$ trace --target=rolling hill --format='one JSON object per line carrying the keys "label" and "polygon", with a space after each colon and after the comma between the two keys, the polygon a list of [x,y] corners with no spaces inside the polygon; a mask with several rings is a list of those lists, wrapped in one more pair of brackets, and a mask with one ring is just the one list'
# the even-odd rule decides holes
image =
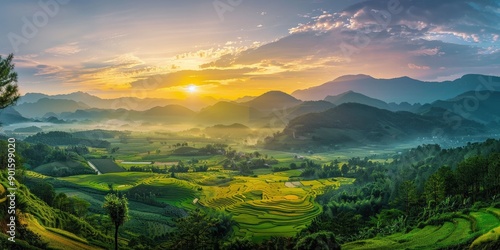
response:
{"label": "rolling hill", "polygon": [[295,106],[301,103],[301,101],[292,96],[280,91],[270,91],[259,96],[249,101],[241,103],[243,104],[256,109],[263,112],[270,112],[279,110],[283,110],[287,108]]}
{"label": "rolling hill", "polygon": [[285,114],[287,119],[292,119],[305,114],[310,113],[317,113],[325,111],[331,108],[337,107],[336,106],[336,105],[330,102],[326,101],[306,101],[297,105],[286,110]]}
{"label": "rolling hill", "polygon": [[374,98],[389,102],[429,103],[437,100],[451,98],[467,91],[475,90],[480,87],[483,89],[489,89],[500,81],[500,77],[496,76],[490,76],[470,74],[452,81],[434,82],[426,82],[406,77],[402,77],[390,79],[378,79],[365,75],[353,75],[343,76],[331,81],[318,86],[293,92],[292,96],[302,100],[319,100],[323,99],[329,95],[337,95],[351,90],[363,94],[367,94]]}
{"label": "rolling hill", "polygon": [[454,127],[452,123],[448,123],[439,117],[425,116],[403,111],[395,112],[355,103],[347,103],[320,113],[312,113],[300,116],[290,121],[288,125],[281,134],[274,138],[271,144],[278,144],[310,141],[319,144],[348,144],[352,145],[375,144],[386,144],[398,141],[416,138],[417,136],[432,137],[435,130],[443,131],[445,135],[453,135],[474,134],[484,132],[485,128],[481,124],[464,119],[460,127]]}
{"label": "rolling hill", "polygon": [[447,100],[442,100],[436,101],[430,104],[427,104],[418,109],[418,113],[425,114],[435,112],[440,109],[445,111],[441,113],[447,112],[457,114],[464,118],[476,121],[484,124],[488,124],[493,122],[498,123],[500,122],[500,110],[498,106],[500,102],[500,92],[482,91],[469,91]]}
{"label": "rolling hill", "polygon": [[121,109],[114,110],[108,109],[97,109],[95,108],[83,110],[78,110],[74,112],[69,112],[61,113],[60,117],[69,120],[80,120],[78,121],[88,120],[96,122],[105,120],[116,119],[126,121],[139,120],[149,122],[172,123],[176,123],[189,121],[195,116],[195,112],[185,107],[178,105],[169,105],[162,107],[155,107],[144,111],[140,111]]}
{"label": "rolling hill", "polygon": [[196,121],[201,122],[205,124],[227,124],[240,123],[247,124],[252,123],[263,117],[262,113],[256,109],[248,106],[232,102],[228,102],[222,101],[210,106],[203,109],[196,115]]}
{"label": "rolling hill", "polygon": [[14,109],[14,108],[10,106],[6,108],[1,110],[0,111],[0,125],[7,125],[16,123],[27,122],[31,120],[27,118],[22,116],[19,112]]}
{"label": "rolling hill", "polygon": [[[122,109],[144,111],[159,106],[173,105],[173,104],[185,106],[191,109],[195,109],[197,110],[208,105],[216,103],[215,99],[211,97],[190,97],[184,100],[176,99],[150,98],[124,97],[105,99],[80,91],[74,93],[55,95],[49,95],[38,93],[28,93],[21,97],[18,102],[18,105],[21,105],[31,103],[36,103],[42,99],[61,100],[71,100],[76,102],[83,103],[89,108],[104,109]],[[45,113],[37,116],[43,116]]]}
{"label": "rolling hill", "polygon": [[14,110],[15,109],[23,116],[31,118],[43,117],[46,113],[51,112],[57,113],[68,112],[73,112],[80,109],[86,109],[91,108],[84,103],[71,100],[61,99],[56,99],[42,98],[33,103],[24,103],[14,106]]}
{"label": "rolling hill", "polygon": [[341,94],[333,96],[327,96],[324,100],[334,104],[338,106],[344,103],[358,103],[382,109],[386,109],[392,111],[407,111],[414,112],[422,106],[419,103],[415,104],[410,104],[407,102],[403,102],[398,104],[393,102],[391,103],[387,103],[378,99],[373,98],[350,90]]}
{"label": "rolling hill", "polygon": [[390,108],[389,106],[386,102],[373,98],[367,96],[353,91],[348,91],[335,96],[327,96],[324,100],[332,103],[338,106],[344,103],[358,103],[363,104],[381,109],[385,109],[389,110]]}

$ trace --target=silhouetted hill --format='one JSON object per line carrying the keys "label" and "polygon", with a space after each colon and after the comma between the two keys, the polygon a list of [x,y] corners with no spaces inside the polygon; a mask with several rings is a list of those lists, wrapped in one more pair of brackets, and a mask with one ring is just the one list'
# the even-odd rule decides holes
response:
{"label": "silhouetted hill", "polygon": [[287,108],[292,107],[301,103],[301,101],[297,99],[290,95],[280,91],[270,91],[259,96],[247,102],[241,103],[248,106],[264,112],[269,112],[275,110],[283,110]]}
{"label": "silhouetted hill", "polygon": [[315,113],[322,112],[331,108],[337,107],[336,106],[336,105],[330,102],[326,101],[306,101],[295,106],[290,108],[284,113],[288,119],[292,119],[299,116],[309,113]]}
{"label": "silhouetted hill", "polygon": [[347,103],[320,113],[312,113],[300,116],[290,121],[288,125],[282,133],[268,143],[275,146],[285,143],[294,143],[294,141],[304,143],[304,140],[309,140],[315,143],[332,145],[339,144],[350,144],[357,145],[361,144],[386,143],[390,143],[408,139],[412,139],[420,136],[431,137],[436,130],[443,131],[445,135],[477,134],[485,131],[485,127],[476,122],[465,120],[462,126],[457,128],[452,127],[455,124],[448,123],[440,117],[423,116],[404,111],[394,112],[365,105],[356,103]]}
{"label": "silhouetted hill", "polygon": [[302,90],[298,90],[292,93],[293,96],[302,100],[321,100],[330,95],[337,95],[351,90],[387,102],[429,103],[437,100],[451,98],[467,91],[476,90],[479,86],[484,90],[500,82],[500,77],[470,74],[452,81],[434,82],[430,81],[426,82],[407,77],[403,77],[390,79],[376,79],[366,75],[344,76],[318,86]]}
{"label": "silhouetted hill", "polygon": [[39,93],[28,93],[20,98],[18,105],[29,103],[35,103],[44,98],[56,100],[72,100],[86,104],[89,108],[106,109],[112,109],[143,110],[147,110],[159,106],[174,105],[181,105],[193,109],[198,109],[216,103],[215,99],[211,97],[191,97],[184,100],[173,99],[151,98],[124,97],[108,99],[104,99],[81,91],[68,94],[52,95],[47,95]]}
{"label": "silhouetted hill", "polygon": [[25,117],[24,117],[17,111],[11,106],[8,107],[0,110],[0,125],[7,125],[16,123],[27,122],[31,120]]}
{"label": "silhouetted hill", "polygon": [[392,111],[407,111],[414,112],[422,105],[418,104],[410,104],[407,102],[403,102],[399,104],[393,103],[387,103],[383,101],[352,91],[348,91],[341,94],[334,96],[327,96],[324,100],[334,104],[338,106],[344,103],[358,103],[382,109],[386,109]]}
{"label": "silhouetted hill", "polygon": [[327,96],[324,100],[332,103],[338,106],[344,103],[358,103],[363,104],[381,109],[390,109],[390,108],[386,102],[373,98],[367,96],[353,91],[348,91],[341,94],[334,96]]}
{"label": "silhouetted hill", "polygon": [[210,124],[233,123],[239,123],[248,124],[253,122],[258,119],[263,117],[262,113],[254,108],[250,107],[240,104],[232,102],[219,102],[203,109],[196,115],[196,121]]}
{"label": "silhouetted hill", "polygon": [[22,115],[31,118],[42,117],[49,112],[57,113],[68,112],[73,112],[80,109],[87,109],[90,107],[84,103],[71,100],[61,99],[55,99],[43,98],[33,103],[25,103],[19,104],[13,107]]}
{"label": "silhouetted hill", "polygon": [[168,106],[160,107],[155,107],[145,111],[141,112],[133,112],[137,115],[141,117],[152,117],[150,118],[157,117],[167,116],[170,117],[193,117],[195,114],[195,112],[187,108],[180,105],[166,105]]}
{"label": "silhouetted hill", "polygon": [[121,109],[114,110],[106,109],[94,109],[78,110],[74,112],[67,112],[60,115],[63,118],[69,120],[88,120],[96,122],[106,120],[114,119],[126,121],[135,121],[139,120],[149,122],[172,123],[176,123],[189,121],[195,116],[195,112],[185,107],[178,105],[168,105],[163,107],[155,107],[144,111],[140,111]]}
{"label": "silhouetted hill", "polygon": [[441,100],[422,106],[417,112],[421,114],[431,114],[435,115],[438,110],[442,111],[440,115],[448,119],[455,120],[457,115],[467,119],[473,120],[485,124],[493,122],[498,123],[500,122],[500,92],[484,91],[469,91],[447,100]]}

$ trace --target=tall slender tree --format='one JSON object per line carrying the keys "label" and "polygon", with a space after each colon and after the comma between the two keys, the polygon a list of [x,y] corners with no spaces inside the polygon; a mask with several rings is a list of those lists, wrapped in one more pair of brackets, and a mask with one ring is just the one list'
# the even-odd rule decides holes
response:
{"label": "tall slender tree", "polygon": [[115,227],[115,250],[119,249],[118,248],[118,233],[119,227],[125,223],[128,219],[128,202],[127,198],[123,195],[124,196],[119,196],[113,193],[111,193],[105,196],[105,200],[103,206],[103,208],[107,211],[110,218]]}
{"label": "tall slender tree", "polygon": [[13,54],[9,54],[5,59],[0,56],[0,109],[3,109],[15,103],[20,96],[18,91],[17,80],[17,74],[14,70],[14,65],[12,62],[13,58]]}

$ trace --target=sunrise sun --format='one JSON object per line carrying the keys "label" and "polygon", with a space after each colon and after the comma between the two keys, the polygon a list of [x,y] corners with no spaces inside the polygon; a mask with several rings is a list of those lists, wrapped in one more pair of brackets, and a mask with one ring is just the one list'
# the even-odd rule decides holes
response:
{"label": "sunrise sun", "polygon": [[186,92],[193,93],[197,91],[197,86],[192,84],[190,85],[188,85],[186,89],[188,91]]}

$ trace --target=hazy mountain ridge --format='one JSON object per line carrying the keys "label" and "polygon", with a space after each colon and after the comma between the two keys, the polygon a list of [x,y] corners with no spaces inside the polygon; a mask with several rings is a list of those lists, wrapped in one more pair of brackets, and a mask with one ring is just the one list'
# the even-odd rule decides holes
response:
{"label": "hazy mountain ridge", "polygon": [[45,98],[57,100],[72,100],[78,102],[84,103],[91,108],[104,109],[122,109],[144,111],[158,106],[175,105],[182,105],[192,109],[199,109],[208,105],[215,104],[216,100],[210,97],[191,97],[184,100],[176,99],[150,98],[127,97],[123,97],[108,99],[101,98],[87,93],[79,91],[73,93],[57,95],[49,95],[38,93],[28,93],[21,97],[16,105],[19,106],[28,103],[36,103],[42,99]]}
{"label": "hazy mountain ridge", "polygon": [[195,119],[200,122],[205,122],[211,124],[226,124],[239,123],[250,124],[263,117],[265,115],[257,109],[251,107],[233,102],[221,101],[211,106],[204,108],[197,114]]}
{"label": "hazy mountain ridge", "polygon": [[321,100],[330,95],[337,95],[351,90],[387,102],[431,103],[437,100],[448,99],[468,91],[472,91],[480,87],[484,89],[490,89],[491,85],[500,83],[500,77],[475,74],[468,74],[452,81],[444,81],[440,82],[434,81],[421,81],[407,77],[403,77],[388,79],[378,79],[364,75],[359,75],[343,76],[324,84],[306,89],[296,90],[291,95],[302,100]]}
{"label": "hazy mountain ridge", "polygon": [[432,103],[424,105],[418,109],[417,113],[427,113],[434,109],[439,108],[443,110],[443,116],[453,114],[457,115],[461,117],[479,122],[484,124],[495,123],[500,123],[500,111],[499,107],[500,101],[500,92],[484,91],[469,91],[447,100],[439,100]]}
{"label": "hazy mountain ridge", "polygon": [[486,130],[484,126],[474,121],[464,120],[459,128],[454,128],[455,124],[449,123],[440,117],[424,116],[404,111],[394,112],[365,105],[356,103],[347,103],[320,113],[312,113],[303,115],[291,120],[276,141],[287,142],[293,143],[293,141],[311,140],[320,144],[353,144],[357,145],[375,143],[390,143],[402,140],[410,139],[414,139],[418,136],[429,137],[433,136],[434,131],[443,131],[445,136],[484,133]]}
{"label": "hazy mountain ridge", "polygon": [[82,102],[78,102],[73,100],[63,99],[52,99],[44,97],[40,99],[33,103],[24,103],[14,106],[15,111],[16,110],[23,116],[31,118],[39,118],[43,117],[46,113],[51,112],[55,113],[70,112],[74,112],[80,109],[87,109],[91,107]]}
{"label": "hazy mountain ridge", "polygon": [[382,109],[386,109],[392,111],[408,111],[413,112],[422,106],[419,104],[410,104],[406,102],[403,102],[399,104],[393,103],[387,103],[378,99],[373,98],[350,90],[350,91],[345,92],[335,96],[327,96],[324,100],[332,103],[338,106],[344,103],[358,103]]}
{"label": "hazy mountain ridge", "polygon": [[[249,126],[285,126],[288,121],[305,114],[322,112],[346,103],[358,103],[392,111],[409,111],[428,117],[437,117],[441,119],[452,114],[461,120],[470,119],[485,124],[500,121],[500,111],[496,107],[500,100],[500,92],[464,92],[453,97],[423,105],[404,102],[397,104],[383,101],[351,90],[335,95],[327,95],[324,100],[314,101],[302,101],[286,93],[279,91],[270,91],[256,97],[246,97],[244,102],[220,101],[206,106],[198,112],[182,105],[172,104],[157,106],[142,110],[108,107],[104,108],[95,108],[105,102],[138,101],[137,105],[142,107],[141,100],[146,102],[150,99],[125,98],[109,99],[102,99],[87,93],[79,92],[63,95],[50,96],[42,94],[30,93],[22,97],[18,105],[13,107],[13,111],[19,111],[15,120],[2,118],[8,122],[16,122],[29,121],[29,117],[36,118],[46,121],[56,121],[57,123],[74,121],[99,122],[107,120],[140,121],[159,123],[192,123],[198,125],[207,125],[240,123]],[[378,82],[389,81],[388,85],[403,81],[419,82],[427,86],[434,85],[405,77],[386,80],[378,79],[365,75],[348,75],[333,80],[337,84],[350,84],[354,82],[370,82],[374,88],[378,88]],[[450,86],[465,86],[468,82],[479,79],[483,81],[494,82],[499,77],[492,77],[477,75],[466,75],[455,81],[443,82],[439,84]],[[464,105],[471,105],[475,103],[477,94],[486,100],[481,100],[473,112],[463,112]],[[462,105],[462,110],[454,110],[457,105]],[[158,99],[170,103],[170,99]],[[191,98],[195,101],[204,98]],[[73,98],[76,100],[68,100],[63,98]],[[85,102],[94,102],[91,106]],[[273,124],[278,120],[280,124]],[[464,104],[468,99],[470,103]],[[134,106],[129,103],[129,107]]]}
{"label": "hazy mountain ridge", "polygon": [[7,107],[7,108],[0,110],[0,126],[2,125],[6,125],[30,121],[31,120],[23,116],[17,111],[12,107]]}

